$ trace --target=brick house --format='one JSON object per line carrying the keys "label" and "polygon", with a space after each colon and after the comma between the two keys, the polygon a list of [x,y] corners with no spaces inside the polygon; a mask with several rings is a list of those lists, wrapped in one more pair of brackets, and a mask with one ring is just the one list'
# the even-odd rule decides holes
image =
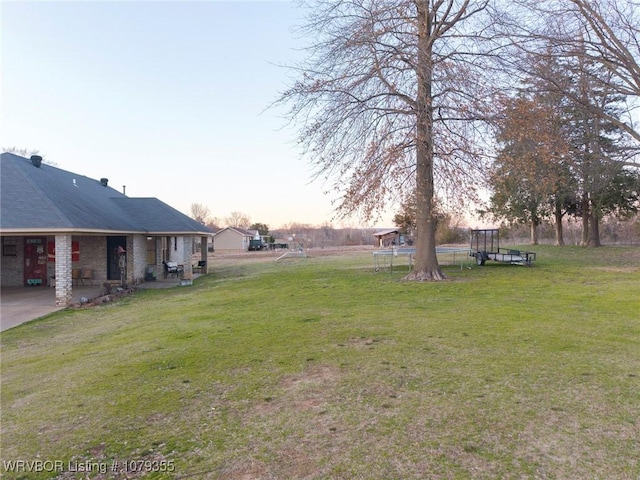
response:
{"label": "brick house", "polygon": [[110,187],[106,178],[96,180],[42,163],[41,156],[32,156],[30,160],[10,153],[2,153],[0,168],[0,195],[1,287],[20,286],[37,287],[55,285],[56,305],[63,306],[70,304],[73,285],[88,282],[97,286],[106,282],[135,284],[164,274],[164,262],[171,261],[184,266],[184,276],[190,279],[194,245],[200,243],[200,258],[207,263],[207,244],[213,232],[199,223],[156,198],[131,198]]}

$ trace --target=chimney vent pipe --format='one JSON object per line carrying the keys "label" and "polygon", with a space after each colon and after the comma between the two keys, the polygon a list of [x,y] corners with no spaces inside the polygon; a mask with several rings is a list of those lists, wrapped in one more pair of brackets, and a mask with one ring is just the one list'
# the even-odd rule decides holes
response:
{"label": "chimney vent pipe", "polygon": [[103,187],[107,187],[108,185],[108,178],[104,178],[104,177],[100,179],[100,182]]}
{"label": "chimney vent pipe", "polygon": [[41,156],[37,155],[32,155],[30,158],[30,159],[32,163],[36,168],[40,168],[42,161],[43,160]]}

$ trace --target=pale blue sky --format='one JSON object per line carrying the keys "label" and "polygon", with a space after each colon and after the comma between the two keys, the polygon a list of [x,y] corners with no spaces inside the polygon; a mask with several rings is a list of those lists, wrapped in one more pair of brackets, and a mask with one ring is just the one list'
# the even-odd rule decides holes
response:
{"label": "pale blue sky", "polygon": [[[301,12],[289,1],[127,1],[78,1],[60,2],[42,1],[2,1],[1,19],[2,59],[1,147],[35,149],[59,167],[93,178],[109,177],[109,184],[133,197],[156,197],[187,214],[192,203],[201,203],[209,207],[213,216],[224,218],[234,211],[245,212],[255,222],[267,223],[272,229],[293,221],[317,225],[332,220],[331,196],[322,194],[329,187],[319,181],[311,183],[312,167],[300,158],[293,129],[283,127],[282,110],[264,110],[286,86],[290,73],[276,64],[290,64],[299,54],[301,43],[291,29],[300,22]],[[362,223],[357,219],[350,219],[352,226]]]}

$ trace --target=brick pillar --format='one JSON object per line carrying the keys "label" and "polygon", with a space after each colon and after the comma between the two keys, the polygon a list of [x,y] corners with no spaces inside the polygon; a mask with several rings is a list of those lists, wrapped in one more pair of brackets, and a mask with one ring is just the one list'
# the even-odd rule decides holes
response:
{"label": "brick pillar", "polygon": [[191,261],[192,239],[191,237],[185,237],[177,237],[178,251],[177,252],[179,260],[180,258],[181,260],[177,262],[184,265],[183,278],[186,279],[192,279],[193,275]]}
{"label": "brick pillar", "polygon": [[206,236],[202,236],[201,239],[201,260],[204,261],[206,266],[203,273],[207,273],[208,261],[208,237]]}
{"label": "brick pillar", "polygon": [[66,306],[70,305],[72,297],[72,237],[69,235],[55,235],[55,251],[56,255],[55,260],[56,296],[56,306]]}
{"label": "brick pillar", "polygon": [[126,236],[126,256],[125,281],[125,285],[121,285],[123,286],[135,285],[134,277],[135,279],[134,257],[135,255],[134,240],[132,236]]}

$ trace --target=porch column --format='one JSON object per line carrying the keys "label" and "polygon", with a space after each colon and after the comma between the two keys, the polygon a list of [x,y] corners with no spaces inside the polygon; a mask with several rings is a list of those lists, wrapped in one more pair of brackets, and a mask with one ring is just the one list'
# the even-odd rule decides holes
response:
{"label": "porch column", "polygon": [[71,304],[72,296],[72,239],[71,235],[55,235],[55,250],[56,254],[55,258],[56,296],[56,306],[61,306],[65,307]]}
{"label": "porch column", "polygon": [[183,273],[183,279],[193,279],[191,264],[192,238],[184,236],[186,237],[177,237],[177,243],[178,249],[177,254],[179,259],[182,259],[179,263],[183,264],[184,268]]}
{"label": "porch column", "polygon": [[206,236],[202,236],[201,239],[201,260],[205,262],[205,266],[204,273],[208,273],[208,237]]}

